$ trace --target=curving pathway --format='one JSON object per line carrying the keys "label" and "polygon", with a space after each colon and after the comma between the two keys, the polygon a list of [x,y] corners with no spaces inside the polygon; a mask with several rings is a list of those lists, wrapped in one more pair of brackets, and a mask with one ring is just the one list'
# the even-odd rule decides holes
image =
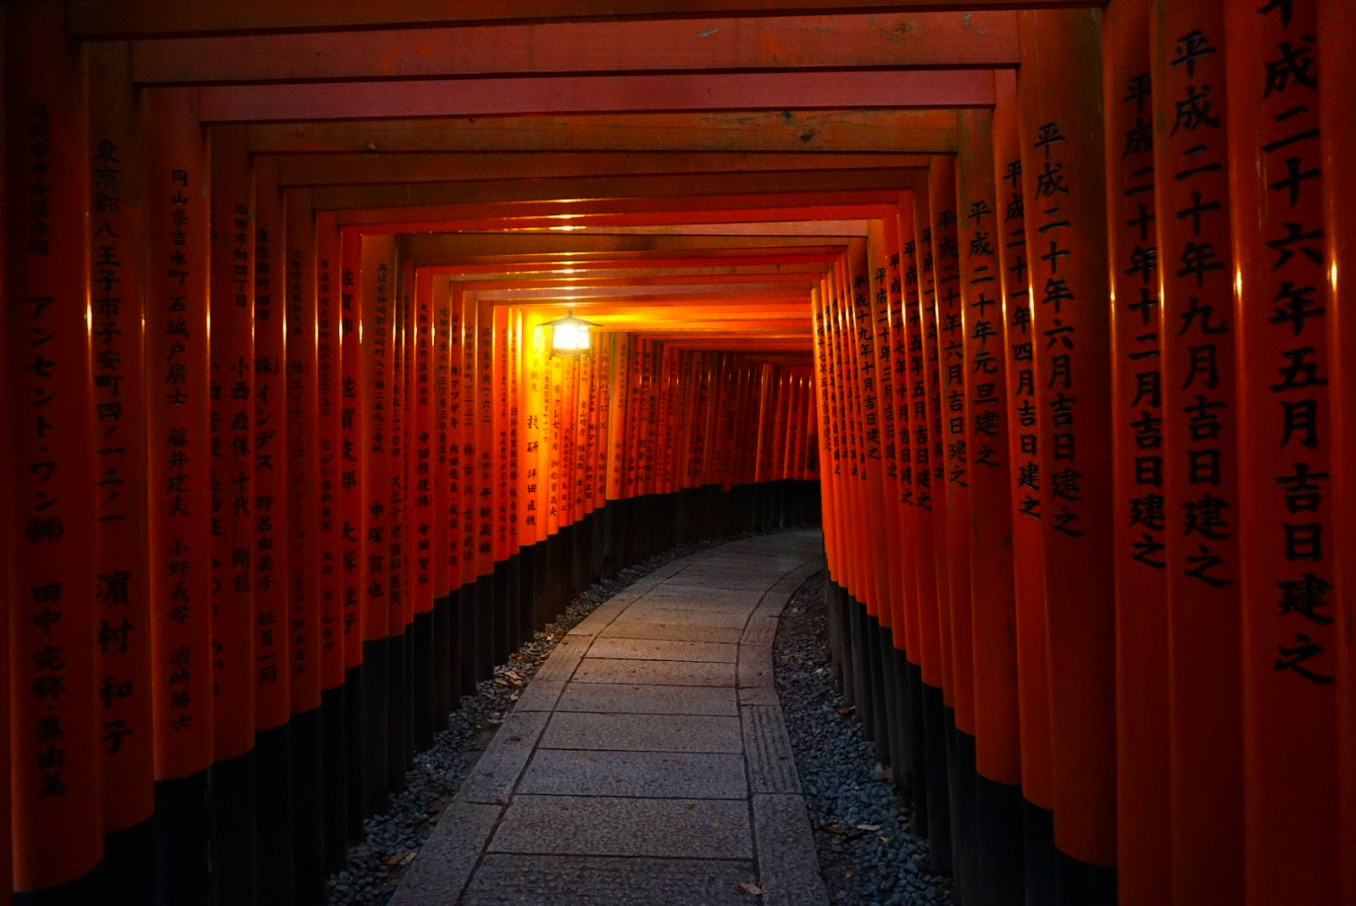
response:
{"label": "curving pathway", "polygon": [[671,906],[812,906],[827,903],[791,748],[773,682],[772,646],[780,613],[796,587],[824,565],[820,531],[806,530],[736,541],[666,565],[605,603],[567,635],[534,677],[408,871],[390,906]]}

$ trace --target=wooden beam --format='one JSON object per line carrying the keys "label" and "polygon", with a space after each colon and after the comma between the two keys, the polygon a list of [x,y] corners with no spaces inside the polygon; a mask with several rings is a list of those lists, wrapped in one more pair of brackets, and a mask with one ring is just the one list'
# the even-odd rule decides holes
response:
{"label": "wooden beam", "polygon": [[797,13],[820,14],[842,11],[870,13],[879,15],[952,10],[974,11],[1105,5],[1105,0],[862,0],[616,0],[612,3],[582,3],[577,0],[464,0],[455,4],[442,0],[326,0],[235,0],[229,3],[185,2],[178,0],[67,0],[67,29],[72,36],[82,38],[131,37],[157,35],[402,27],[407,26],[447,26],[480,22],[534,21],[584,21],[598,19],[666,19],[699,17],[780,16]]}
{"label": "wooden beam", "polygon": [[851,169],[926,168],[928,154],[902,154],[667,152],[534,152],[452,153],[303,153],[278,155],[279,184],[285,187],[444,182],[475,180],[574,178],[599,175],[624,176],[687,173],[716,173]]}
{"label": "wooden beam", "polygon": [[673,198],[688,196],[776,194],[803,190],[809,186],[819,193],[911,188],[917,170],[892,168],[881,170],[822,171],[809,176],[799,171],[731,174],[667,174],[651,176],[606,176],[567,179],[475,180],[441,183],[320,187],[312,192],[313,207],[317,210],[419,206],[506,204],[568,200],[572,210],[574,204],[583,200]]}
{"label": "wooden beam", "polygon": [[565,206],[559,203],[373,208],[339,211],[335,222],[344,227],[362,226],[366,233],[449,232],[459,231],[480,232],[499,230],[560,231],[647,225],[738,224],[754,235],[767,219],[821,219],[828,221],[876,219],[888,216],[897,193],[879,191],[819,194],[808,193],[790,197],[725,198],[701,208],[689,207],[692,199],[633,199],[582,203]]}
{"label": "wooden beam", "polygon": [[678,235],[538,233],[531,234],[458,232],[454,233],[411,233],[401,237],[401,257],[423,262],[438,260],[451,264],[455,261],[479,261],[496,258],[525,259],[565,256],[585,264],[592,258],[603,256],[610,260],[620,253],[636,255],[690,255],[709,256],[796,252],[811,254],[836,252],[841,244],[828,244],[821,235],[805,238],[785,236],[751,237],[717,237]]}
{"label": "wooden beam", "polygon": [[806,111],[797,104],[778,112],[645,113],[543,117],[446,118],[343,121],[304,121],[250,125],[248,131],[250,147],[254,153],[335,152],[438,152],[443,151],[506,152],[623,151],[768,153],[773,152],[808,152],[947,153],[956,151],[956,111],[878,109]]}
{"label": "wooden beam", "polygon": [[1017,66],[1016,16],[1009,11],[765,18],[520,24],[216,36],[139,40],[131,43],[132,80],[139,84],[246,83],[537,74],[820,69],[997,68]]}
{"label": "wooden beam", "polygon": [[991,70],[837,71],[496,78],[457,80],[443,79],[210,86],[200,88],[203,122],[252,122],[618,112],[888,108],[913,108],[993,106],[995,95]]}

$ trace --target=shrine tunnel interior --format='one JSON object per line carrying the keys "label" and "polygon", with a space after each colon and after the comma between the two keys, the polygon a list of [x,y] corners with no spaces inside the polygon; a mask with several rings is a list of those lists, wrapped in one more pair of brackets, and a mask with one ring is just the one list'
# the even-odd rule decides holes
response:
{"label": "shrine tunnel interior", "polygon": [[[318,904],[346,846],[465,692],[586,584],[684,539],[823,521],[835,671],[964,904],[1356,904],[1356,736],[1352,604],[1353,324],[1339,279],[1352,258],[1354,5],[1337,0],[969,0],[633,0],[608,4],[554,0],[49,1],[0,6],[4,40],[4,487],[3,755],[0,903]],[[592,323],[587,354],[555,354],[550,345],[567,313]]]}

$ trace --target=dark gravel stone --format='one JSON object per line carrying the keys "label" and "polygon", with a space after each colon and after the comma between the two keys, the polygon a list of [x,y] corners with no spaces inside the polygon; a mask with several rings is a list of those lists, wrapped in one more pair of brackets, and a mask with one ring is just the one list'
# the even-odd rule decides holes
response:
{"label": "dark gravel stone", "polygon": [[911,806],[901,800],[889,781],[887,769],[876,763],[873,744],[863,740],[857,717],[838,713],[846,704],[832,685],[824,596],[826,574],[822,572],[808,580],[794,595],[782,613],[774,650],[775,678],[813,830],[821,871],[831,903],[919,906],[954,903],[951,880],[927,872],[927,841],[909,833]]}

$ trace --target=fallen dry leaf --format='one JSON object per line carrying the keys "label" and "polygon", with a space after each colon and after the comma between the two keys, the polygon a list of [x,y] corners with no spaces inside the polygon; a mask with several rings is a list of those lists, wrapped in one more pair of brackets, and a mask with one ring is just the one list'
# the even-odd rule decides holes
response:
{"label": "fallen dry leaf", "polygon": [[824,826],[824,830],[828,831],[829,833],[841,835],[847,833],[847,829],[840,824],[836,823],[832,823]]}
{"label": "fallen dry leaf", "polygon": [[875,824],[863,824],[865,823],[856,825],[856,829],[861,831],[874,832],[880,830],[881,825]]}
{"label": "fallen dry leaf", "polygon": [[738,885],[739,890],[744,893],[754,896],[761,896],[763,893],[763,889],[754,883],[743,882]]}
{"label": "fallen dry leaf", "polygon": [[847,716],[855,713],[855,706],[843,706],[836,709],[837,713],[842,716]]}

